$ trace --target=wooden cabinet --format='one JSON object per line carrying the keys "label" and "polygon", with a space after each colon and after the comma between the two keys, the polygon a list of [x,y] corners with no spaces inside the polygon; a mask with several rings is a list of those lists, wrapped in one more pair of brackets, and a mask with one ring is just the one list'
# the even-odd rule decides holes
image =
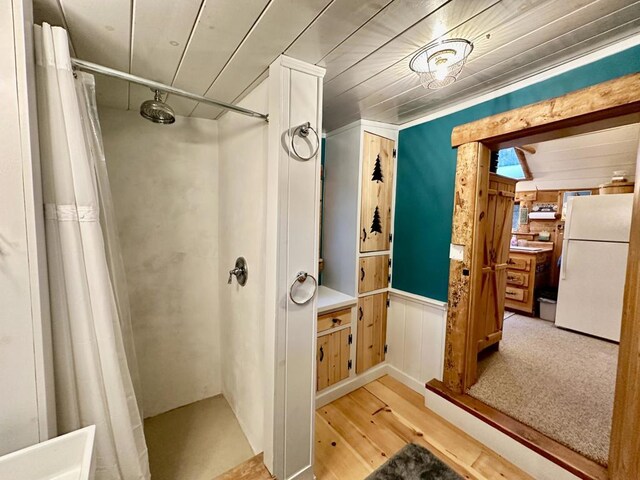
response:
{"label": "wooden cabinet", "polygon": [[385,357],[387,318],[387,304],[388,292],[361,297],[358,302],[357,317],[356,364],[356,373],[360,373],[384,361]]}
{"label": "wooden cabinet", "polygon": [[351,325],[351,307],[346,309],[340,310],[323,314],[318,316],[317,327],[317,332],[320,333],[347,325]]}
{"label": "wooden cabinet", "polygon": [[350,344],[351,327],[334,332],[318,336],[316,357],[317,363],[317,390],[319,391],[344,379],[349,376]]}
{"label": "wooden cabinet", "polygon": [[[395,151],[398,134],[397,126],[362,120],[328,134],[325,144],[322,251],[324,262],[322,282],[323,286],[357,299],[357,305],[353,310],[351,329],[353,339],[352,358],[355,368],[351,375],[359,374],[384,361],[386,340],[387,294],[390,285],[392,228],[392,205],[395,171]],[[327,333],[340,331],[346,325],[340,316],[320,316],[318,328]]]}
{"label": "wooden cabinet", "polygon": [[365,131],[363,135],[363,156],[362,161],[360,239],[360,253],[389,250],[391,226],[391,203],[393,188],[393,161],[395,142],[390,139],[370,133]]}
{"label": "wooden cabinet", "polygon": [[389,286],[389,255],[375,255],[377,256],[360,257],[359,264],[359,274],[358,293],[365,293],[386,288]]}
{"label": "wooden cabinet", "polygon": [[540,252],[510,252],[507,268],[507,284],[505,290],[505,306],[511,310],[515,310],[529,314],[533,314],[535,310],[535,289],[549,283],[550,264],[551,262],[552,250]]}

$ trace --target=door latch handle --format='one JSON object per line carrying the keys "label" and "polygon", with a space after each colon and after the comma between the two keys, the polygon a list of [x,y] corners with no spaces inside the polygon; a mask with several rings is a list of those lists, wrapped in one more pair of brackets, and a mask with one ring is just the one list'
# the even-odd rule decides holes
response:
{"label": "door latch handle", "polygon": [[360,270],[361,271],[361,275],[360,280],[363,281],[365,277],[365,272],[364,268],[361,267]]}
{"label": "door latch handle", "polygon": [[363,318],[363,311],[362,307],[359,307],[359,320],[362,320]]}
{"label": "door latch handle", "polygon": [[324,357],[324,351],[322,345],[320,348],[320,362],[322,362]]}

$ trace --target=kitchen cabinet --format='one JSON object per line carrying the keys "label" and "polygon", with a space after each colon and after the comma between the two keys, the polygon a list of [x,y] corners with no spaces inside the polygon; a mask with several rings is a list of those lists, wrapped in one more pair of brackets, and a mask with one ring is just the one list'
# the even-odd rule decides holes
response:
{"label": "kitchen cabinet", "polygon": [[505,291],[505,308],[532,315],[535,310],[535,290],[540,287],[548,284],[551,263],[552,251],[551,249],[539,251],[534,249],[531,251],[517,251],[513,250],[509,253],[509,257],[507,269],[507,285]]}

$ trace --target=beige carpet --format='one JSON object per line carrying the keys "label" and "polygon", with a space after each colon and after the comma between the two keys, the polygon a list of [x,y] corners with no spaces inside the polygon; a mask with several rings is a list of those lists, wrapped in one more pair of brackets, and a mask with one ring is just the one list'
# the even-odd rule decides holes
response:
{"label": "beige carpet", "polygon": [[618,349],[617,344],[556,328],[553,323],[518,315],[505,318],[503,336],[499,352],[492,353],[479,362],[479,381],[467,392],[472,396],[526,424],[602,465],[606,465],[609,447]]}
{"label": "beige carpet", "polygon": [[213,397],[184,406],[145,420],[145,433],[149,454],[151,475],[153,480],[210,480],[252,457],[254,454],[229,405],[222,395]]}

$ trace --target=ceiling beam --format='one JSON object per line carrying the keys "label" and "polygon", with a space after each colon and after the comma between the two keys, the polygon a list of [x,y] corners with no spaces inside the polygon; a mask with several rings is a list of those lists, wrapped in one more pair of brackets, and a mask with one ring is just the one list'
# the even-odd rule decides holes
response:
{"label": "ceiling beam", "polygon": [[537,153],[536,152],[536,149],[532,146],[528,145],[525,145],[516,147],[515,146],[516,150],[521,150],[526,153],[533,154]]}
{"label": "ceiling beam", "polygon": [[515,152],[520,164],[524,174],[524,180],[532,180],[533,176],[531,172],[525,155],[523,151],[519,148],[515,148]]}
{"label": "ceiling beam", "polygon": [[547,100],[455,127],[452,133],[452,146],[455,147],[467,143],[482,141],[491,146],[516,139],[559,130],[574,125],[581,125],[606,119],[637,113],[640,109],[640,72],[638,72],[569,93],[563,96]]}

